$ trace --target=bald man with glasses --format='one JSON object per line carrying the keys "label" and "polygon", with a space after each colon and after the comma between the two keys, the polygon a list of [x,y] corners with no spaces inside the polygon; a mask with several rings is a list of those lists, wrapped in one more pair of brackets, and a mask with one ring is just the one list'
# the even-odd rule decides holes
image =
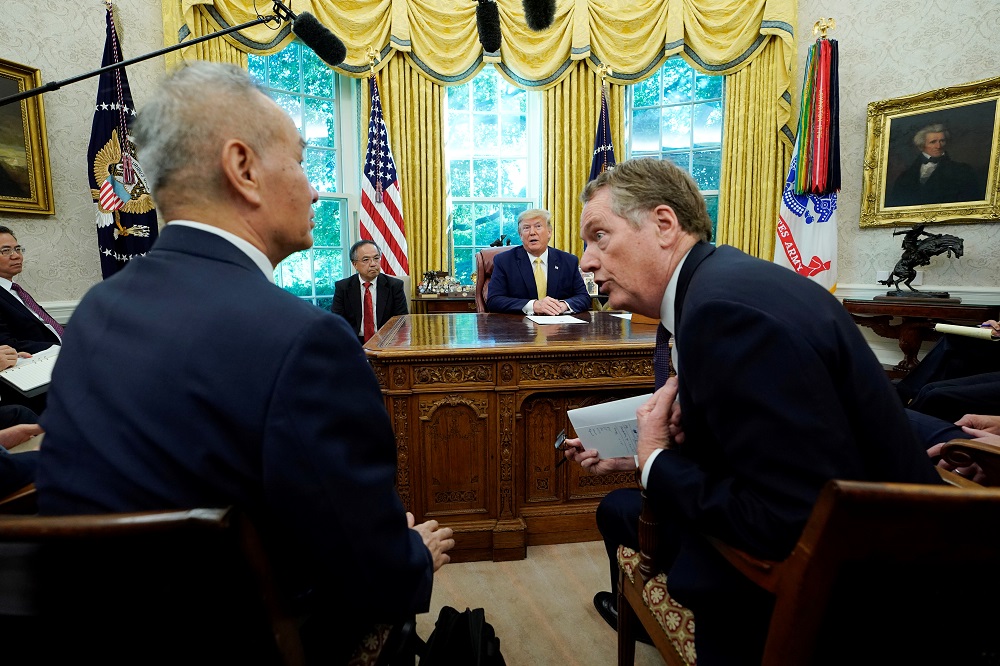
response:
{"label": "bald man with glasses", "polygon": [[25,248],[19,244],[11,229],[5,226],[0,226],[0,345],[8,345],[22,352],[36,353],[62,343],[63,327],[37,303],[31,295],[12,280],[22,272]]}

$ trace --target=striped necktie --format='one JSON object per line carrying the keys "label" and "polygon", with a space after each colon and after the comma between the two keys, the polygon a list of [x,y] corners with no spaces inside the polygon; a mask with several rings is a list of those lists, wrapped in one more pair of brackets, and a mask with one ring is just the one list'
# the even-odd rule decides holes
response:
{"label": "striped necktie", "polygon": [[36,302],[31,295],[18,284],[12,282],[12,288],[17,294],[26,307],[34,313],[45,323],[51,326],[60,338],[63,336],[64,331],[63,327]]}
{"label": "striped necktie", "polygon": [[653,358],[654,382],[654,386],[657,391],[660,388],[665,384],[671,373],[671,352],[669,344],[671,334],[662,324],[658,326],[655,346]]}
{"label": "striped necktie", "polygon": [[371,287],[371,282],[365,282],[364,287],[365,291],[364,296],[363,329],[364,333],[363,338],[366,343],[375,333],[374,318],[374,313],[372,297],[370,289]]}

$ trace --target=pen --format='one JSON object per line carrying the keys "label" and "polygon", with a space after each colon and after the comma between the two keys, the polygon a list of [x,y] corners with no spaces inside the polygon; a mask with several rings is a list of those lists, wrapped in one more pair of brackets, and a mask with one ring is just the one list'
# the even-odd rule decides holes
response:
{"label": "pen", "polygon": [[992,325],[987,323],[983,323],[979,325],[979,327],[984,328],[992,328]]}

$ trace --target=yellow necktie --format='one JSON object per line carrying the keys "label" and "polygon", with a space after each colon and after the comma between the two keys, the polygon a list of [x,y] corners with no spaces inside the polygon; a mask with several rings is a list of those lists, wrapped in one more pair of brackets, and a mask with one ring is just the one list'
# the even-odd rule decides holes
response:
{"label": "yellow necktie", "polygon": [[542,269],[540,258],[534,258],[534,276],[538,297],[537,295],[538,300],[544,299],[546,295],[546,276]]}

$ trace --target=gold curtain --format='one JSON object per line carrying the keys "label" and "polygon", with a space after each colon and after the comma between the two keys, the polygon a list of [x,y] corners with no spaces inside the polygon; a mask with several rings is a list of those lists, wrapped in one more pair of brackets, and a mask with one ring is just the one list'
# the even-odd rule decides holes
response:
{"label": "gold curtain", "polygon": [[[356,78],[368,76],[367,47],[375,48],[381,56],[379,71],[384,110],[400,174],[412,274],[449,266],[442,131],[443,87],[469,81],[486,63],[493,62],[503,77],[522,88],[545,91],[543,204],[555,215],[555,246],[580,254],[583,246],[576,231],[580,210],[577,197],[588,172],[599,101],[599,77],[593,69],[603,64],[613,68],[609,83],[612,132],[618,159],[624,159],[624,86],[651,76],[668,56],[679,55],[702,72],[727,75],[718,240],[770,260],[781,185],[791,152],[790,103],[795,46],[796,0],[642,0],[631,4],[613,0],[557,0],[553,26],[536,33],[527,29],[521,0],[497,0],[502,38],[499,58],[484,55],[476,25],[475,1],[469,0],[295,0],[295,12],[310,12],[344,42],[348,55],[336,71]],[[254,0],[163,0],[164,44],[169,45],[254,19]],[[278,29],[260,25],[168,55],[168,69],[185,57],[246,63],[246,53],[269,54],[281,49],[293,38],[287,24]],[[270,11],[268,0],[255,0],[264,13]]]}
{"label": "gold curtain", "polygon": [[[441,270],[449,265],[449,247],[446,202],[446,183],[444,161],[443,116],[445,88],[423,76],[406,57],[394,57],[376,72],[386,126],[400,184],[405,231],[408,247],[409,273],[417,282],[427,270]],[[360,144],[363,150],[367,145],[367,127],[370,109],[370,86],[366,78],[363,84],[364,110],[360,124],[362,134]]]}
{"label": "gold curtain", "polygon": [[771,260],[773,256],[776,224],[783,184],[790,164],[793,140],[787,127],[790,111],[790,99],[774,100],[769,93],[775,89],[773,79],[784,70],[773,62],[782,55],[773,39],[756,60],[749,66],[727,77],[726,81],[722,163],[720,189],[719,214],[716,243],[734,246],[752,255]]}
{"label": "gold curtain", "polygon": [[[588,179],[592,161],[593,145],[600,114],[601,76],[584,62],[578,62],[564,79],[543,93],[543,185],[542,206],[550,211],[553,217],[553,246],[580,256],[584,250],[579,231],[579,222],[582,209],[579,196]],[[624,86],[608,84],[608,108],[616,159],[624,159]]]}

